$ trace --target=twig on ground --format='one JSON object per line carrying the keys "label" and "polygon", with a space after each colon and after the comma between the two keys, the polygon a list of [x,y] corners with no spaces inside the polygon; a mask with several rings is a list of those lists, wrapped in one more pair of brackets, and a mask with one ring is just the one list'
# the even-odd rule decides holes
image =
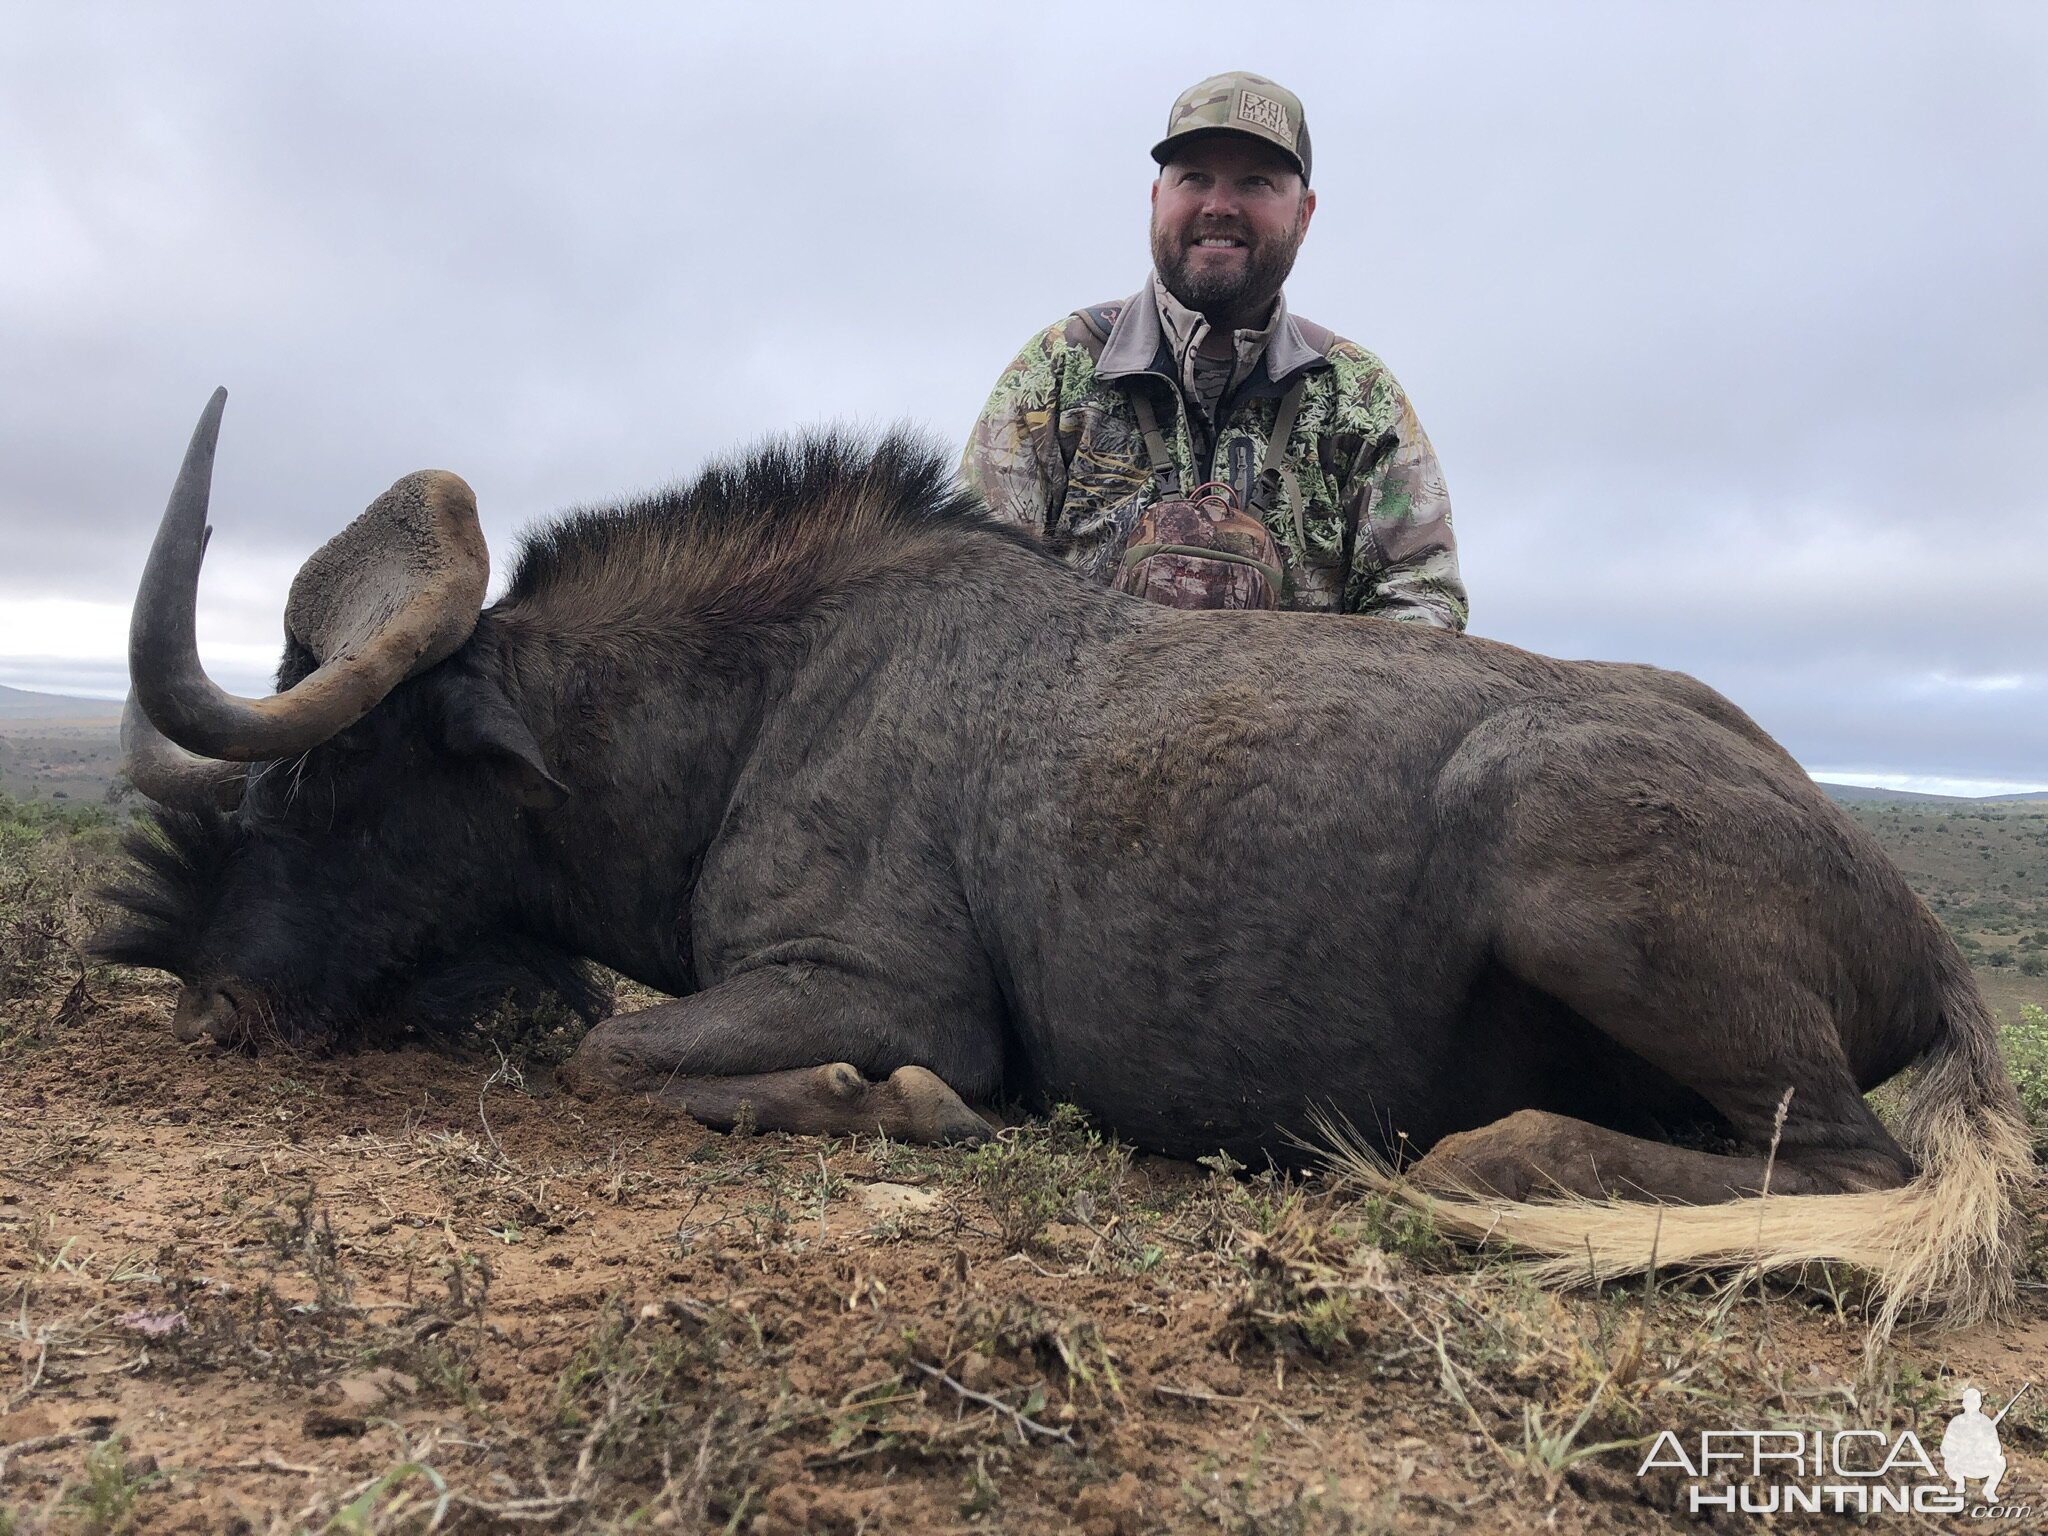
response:
{"label": "twig on ground", "polygon": [[3,1483],[16,1457],[62,1448],[94,1437],[86,1432],[67,1432],[25,1439],[0,1447],[0,1483]]}
{"label": "twig on ground", "polygon": [[518,1068],[512,1065],[502,1049],[494,1047],[497,1051],[499,1066],[485,1081],[479,1090],[478,1109],[480,1122],[496,1156],[498,1166],[503,1170],[519,1172],[518,1165],[508,1157],[489,1123],[485,1110],[485,1100],[490,1087],[501,1081],[518,1088],[524,1088],[524,1077]]}
{"label": "twig on ground", "polygon": [[946,1372],[919,1360],[913,1359],[909,1363],[924,1374],[937,1380],[964,1399],[986,1406],[1004,1416],[1018,1429],[1020,1441],[1027,1440],[1026,1431],[1066,1444],[1071,1448],[1080,1449],[1069,1430],[1062,1428],[1056,1429],[1034,1420],[1000,1399],[970,1389]]}
{"label": "twig on ground", "polygon": [[3,1407],[7,1411],[11,1411],[27,1401],[41,1384],[49,1356],[49,1340],[46,1332],[31,1340],[26,1333],[26,1295],[24,1292],[23,1321],[20,1327],[24,1350],[31,1342],[38,1347],[34,1367],[27,1373],[24,1385],[5,1399]]}
{"label": "twig on ground", "polygon": [[1238,1404],[1249,1402],[1249,1398],[1193,1389],[1172,1387],[1164,1384],[1155,1384],[1151,1390],[1155,1396],[1182,1399],[1201,1403]]}
{"label": "twig on ground", "polygon": [[273,1453],[267,1453],[253,1460],[224,1464],[209,1470],[221,1472],[273,1472],[304,1476],[325,1476],[334,1469],[287,1462]]}
{"label": "twig on ground", "polygon": [[587,1503],[582,1495],[572,1493],[552,1497],[540,1496],[496,1502],[486,1502],[461,1493],[454,1493],[450,1501],[453,1506],[467,1509],[495,1521],[518,1523],[551,1523],[562,1515]]}

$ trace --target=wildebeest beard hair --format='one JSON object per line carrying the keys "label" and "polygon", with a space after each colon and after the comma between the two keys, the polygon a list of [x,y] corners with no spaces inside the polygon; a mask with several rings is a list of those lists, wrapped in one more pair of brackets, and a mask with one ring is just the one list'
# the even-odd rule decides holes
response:
{"label": "wildebeest beard hair", "polygon": [[[268,999],[274,1013],[253,1042],[309,1049],[395,1044],[415,1032],[442,1046],[456,1043],[480,1017],[503,1005],[534,1011],[554,999],[591,1025],[612,1012],[612,991],[596,966],[542,943],[516,936],[495,936],[469,947],[461,955],[406,976],[343,1006],[306,988],[275,987]],[[116,910],[90,941],[91,953],[103,960],[171,973],[189,981],[197,971],[224,875],[250,836],[237,817],[219,812],[156,808],[135,823],[122,840],[127,866],[97,893]]]}
{"label": "wildebeest beard hair", "polygon": [[202,943],[215,892],[241,844],[241,829],[231,817],[213,810],[193,811],[155,808],[129,828],[121,843],[126,862],[119,874],[95,893],[115,910],[89,941],[94,956],[107,961],[188,976]]}

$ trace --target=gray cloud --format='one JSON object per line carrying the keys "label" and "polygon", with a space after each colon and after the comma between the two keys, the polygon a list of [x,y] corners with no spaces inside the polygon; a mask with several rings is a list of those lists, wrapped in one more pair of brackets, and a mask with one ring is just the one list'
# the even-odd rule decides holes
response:
{"label": "gray cloud", "polygon": [[[2048,415],[2048,204],[2048,13],[2034,6],[1469,6],[1297,8],[1242,49],[1238,7],[966,13],[955,8],[674,10],[511,7],[16,11],[0,80],[0,599],[125,600],[191,420],[214,383],[230,385],[206,611],[223,640],[267,644],[292,565],[399,473],[439,463],[476,484],[497,551],[535,516],[659,483],[760,434],[826,418],[921,421],[957,441],[1003,362],[1031,330],[1075,305],[1127,293],[1143,275],[1147,146],[1175,90],[1218,67],[1262,68],[1300,91],[1316,133],[1320,208],[1290,294],[1296,306],[1380,351],[1412,392],[1449,472],[1480,633],[1542,649],[1681,665],[1728,691],[1810,763],[2048,781],[2048,651],[2040,621],[2048,548],[2038,456]],[[0,680],[75,686],[95,663],[35,661],[17,644]]]}

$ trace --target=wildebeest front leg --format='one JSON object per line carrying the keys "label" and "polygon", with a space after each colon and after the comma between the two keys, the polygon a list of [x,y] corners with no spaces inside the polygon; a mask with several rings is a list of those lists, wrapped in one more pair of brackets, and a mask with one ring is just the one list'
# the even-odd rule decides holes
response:
{"label": "wildebeest front leg", "polygon": [[898,1068],[883,1081],[871,1082],[848,1062],[762,1074],[714,1077],[674,1076],[646,1093],[711,1128],[728,1132],[743,1122],[757,1129],[821,1135],[885,1134],[903,1141],[931,1143],[984,1140],[991,1129],[942,1080],[925,1068],[912,1065]]}
{"label": "wildebeest front leg", "polygon": [[592,1029],[557,1078],[580,1097],[619,1092],[648,1094],[716,1129],[729,1130],[744,1120],[760,1129],[809,1134],[884,1133],[903,1140],[929,1142],[983,1139],[991,1129],[936,1072],[902,1058],[906,1047],[894,1047],[866,1001],[808,966],[752,971],[690,997],[609,1020]]}

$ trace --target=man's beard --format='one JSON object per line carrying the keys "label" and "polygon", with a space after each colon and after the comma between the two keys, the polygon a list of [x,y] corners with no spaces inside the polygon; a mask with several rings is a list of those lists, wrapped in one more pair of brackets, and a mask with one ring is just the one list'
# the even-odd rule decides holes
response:
{"label": "man's beard", "polygon": [[[1298,219],[1291,233],[1271,240],[1257,240],[1244,228],[1192,226],[1175,236],[1154,225],[1151,243],[1155,269],[1170,294],[1186,307],[1202,312],[1213,324],[1227,321],[1244,322],[1257,319],[1279,291],[1292,268],[1304,231]],[[1247,260],[1238,272],[1192,270],[1196,240],[1224,236],[1246,242]]]}

